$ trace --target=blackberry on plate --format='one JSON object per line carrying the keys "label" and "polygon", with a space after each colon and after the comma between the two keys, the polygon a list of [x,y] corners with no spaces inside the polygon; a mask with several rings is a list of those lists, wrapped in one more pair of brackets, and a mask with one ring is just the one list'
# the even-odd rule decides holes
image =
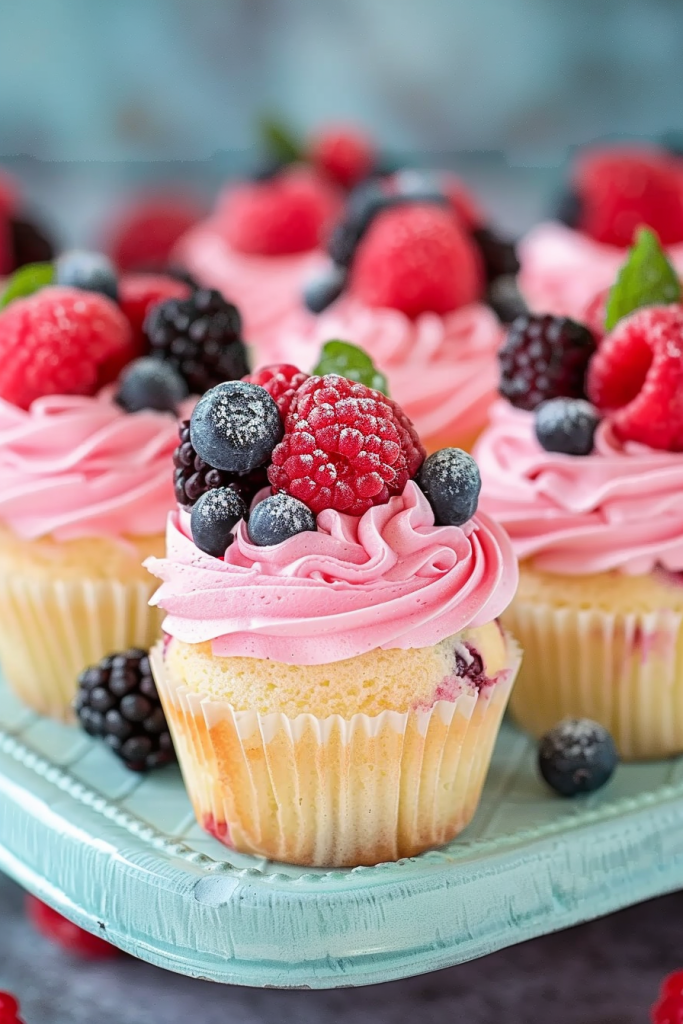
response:
{"label": "blackberry on plate", "polygon": [[260,501],[251,512],[248,523],[248,535],[253,544],[260,546],[268,546],[281,543],[299,533],[316,530],[316,517],[304,503],[284,492],[279,492]]}
{"label": "blackberry on plate", "polygon": [[220,487],[230,487],[242,498],[248,508],[255,495],[262,489],[268,486],[267,469],[266,465],[260,466],[243,475],[215,469],[198,456],[192,444],[190,436],[190,421],[186,420],[179,425],[179,444],[173,453],[175,497],[178,503],[186,507],[191,507],[201,495],[209,490]]}
{"label": "blackberry on plate", "polygon": [[188,299],[169,299],[153,307],[146,318],[144,328],[149,342],[151,355],[169,362],[185,380],[191,393],[200,395],[221,382],[239,379],[249,372],[244,344],[241,338],[241,320],[238,310],[215,290],[199,288]]}
{"label": "blackberry on plate", "polygon": [[247,517],[247,508],[243,500],[230,488],[223,487],[210,490],[203,494],[192,507],[190,522],[193,541],[200,550],[217,558],[222,558],[233,540],[233,529],[239,521]]}
{"label": "blackberry on plate", "polygon": [[596,408],[590,403],[582,399],[557,398],[548,400],[540,404],[535,411],[535,434],[541,446],[547,451],[579,456],[586,456],[593,451],[595,433],[601,418]]}
{"label": "blackberry on plate", "polygon": [[131,413],[147,409],[156,411],[176,413],[180,404],[188,395],[187,384],[177,371],[168,363],[149,357],[142,357],[129,364],[121,374],[115,400],[122,408]]}
{"label": "blackberry on plate", "polygon": [[283,436],[283,426],[277,404],[265,388],[248,382],[235,380],[223,383],[211,389],[197,403],[190,421],[190,433],[192,444],[200,457],[215,468],[235,473],[247,473],[268,461],[275,447]]}
{"label": "blackberry on plate", "polygon": [[514,242],[499,235],[489,227],[477,227],[472,232],[472,238],[479,250],[483,262],[486,279],[489,283],[502,276],[515,275],[520,270],[520,266]]}
{"label": "blackberry on plate", "polygon": [[559,723],[541,739],[538,754],[539,771],[547,784],[562,796],[568,797],[595,791],[606,783],[612,775],[618,763],[618,754],[612,736],[603,726],[589,719],[573,719],[569,718]]}
{"label": "blackberry on plate", "polygon": [[436,525],[462,526],[476,513],[481,486],[481,479],[478,466],[472,456],[460,449],[454,448],[444,448],[427,457],[418,474],[418,483],[433,509]]}
{"label": "blackberry on plate", "polygon": [[147,651],[135,648],[104,657],[99,663],[84,670],[79,677],[74,708],[82,726],[91,736],[103,739],[130,770],[141,772],[160,767],[176,760],[173,744],[151,671]]}
{"label": "blackberry on plate", "polygon": [[595,338],[585,326],[567,318],[548,315],[525,314],[516,318],[511,325],[506,339],[498,354],[501,371],[500,392],[513,406],[531,411],[544,400],[560,397],[585,398],[585,380],[589,362],[597,348]]}

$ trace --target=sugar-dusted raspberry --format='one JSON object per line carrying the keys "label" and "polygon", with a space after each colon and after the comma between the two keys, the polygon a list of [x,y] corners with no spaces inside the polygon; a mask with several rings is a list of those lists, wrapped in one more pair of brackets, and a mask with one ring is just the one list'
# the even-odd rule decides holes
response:
{"label": "sugar-dusted raspberry", "polygon": [[285,436],[274,450],[268,476],[275,492],[284,491],[299,499],[316,514],[328,508],[360,516],[372,506],[384,503],[393,495],[401,493],[407,481],[415,475],[426,456],[414,427],[397,404],[379,392],[334,374],[310,377],[297,391],[287,416]]}
{"label": "sugar-dusted raspberry", "polygon": [[516,318],[510,326],[507,337],[498,354],[501,369],[500,392],[513,406],[532,411],[543,401],[557,397],[582,398],[585,394],[585,377],[589,361],[596,348],[595,339],[586,327],[568,318],[546,315],[524,314]]}
{"label": "sugar-dusted raspberry", "polygon": [[393,307],[414,318],[425,312],[444,314],[475,301],[481,296],[483,288],[483,268],[476,248],[449,211],[439,206],[415,203],[382,210],[372,222],[358,245],[351,269],[350,290],[365,304],[372,307]]}
{"label": "sugar-dusted raspberry", "polygon": [[191,293],[191,288],[183,282],[167,275],[142,273],[122,275],[119,281],[119,303],[131,326],[133,334],[133,342],[137,355],[145,354],[147,347],[147,342],[143,330],[145,318],[152,307],[168,299],[187,299]]}
{"label": "sugar-dusted raspberry", "polygon": [[340,210],[340,200],[336,189],[308,168],[295,166],[283,171],[268,181],[245,184],[230,191],[218,210],[217,219],[220,229],[235,250],[250,255],[277,256],[304,252],[314,249],[323,243]]}
{"label": "sugar-dusted raspberry", "polygon": [[587,383],[589,397],[597,408],[610,415],[615,432],[622,440],[636,441],[659,450],[683,451],[683,306],[673,305],[643,308],[623,319],[603,341],[590,366]]}
{"label": "sugar-dusted raspberry", "polygon": [[372,171],[376,155],[372,140],[363,132],[351,126],[331,126],[317,132],[311,140],[309,156],[312,163],[344,188],[349,189],[367,177]]}
{"label": "sugar-dusted raspberry", "polygon": [[86,395],[95,393],[101,382],[101,376],[108,363],[129,350],[131,335],[129,324],[117,305],[102,295],[65,287],[46,287],[26,298],[14,301],[0,313],[0,396],[22,408],[28,408],[35,399],[52,394]]}
{"label": "sugar-dusted raspberry", "polygon": [[310,376],[291,364],[274,364],[259,368],[258,370],[244,378],[248,382],[264,387],[275,401],[283,421],[285,423],[295,392]]}
{"label": "sugar-dusted raspberry", "polygon": [[574,183],[579,199],[578,229],[600,242],[621,247],[631,246],[636,228],[644,225],[654,229],[664,246],[683,241],[683,173],[680,162],[664,152],[655,149],[618,147],[591,151],[580,160],[575,173]]}

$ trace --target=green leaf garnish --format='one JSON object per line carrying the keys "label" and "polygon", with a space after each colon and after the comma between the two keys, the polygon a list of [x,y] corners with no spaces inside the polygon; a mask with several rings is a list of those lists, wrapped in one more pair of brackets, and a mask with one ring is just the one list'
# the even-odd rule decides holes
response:
{"label": "green leaf garnish", "polygon": [[37,263],[27,264],[16,271],[9,277],[5,289],[0,296],[0,310],[16,299],[29,296],[40,289],[54,283],[54,266],[50,261]]}
{"label": "green leaf garnish", "polygon": [[624,317],[635,310],[645,306],[676,303],[681,300],[682,290],[678,275],[665,254],[655,233],[646,228],[640,228],[637,233],[635,244],[630,250],[626,261],[618,273],[617,279],[609,294],[606,307],[605,328],[609,331]]}
{"label": "green leaf garnish", "polygon": [[304,157],[304,148],[289,127],[275,117],[265,116],[260,119],[259,126],[259,132],[262,144],[268,155],[274,159],[286,164],[301,161]]}
{"label": "green leaf garnish", "polygon": [[365,385],[388,396],[388,384],[385,375],[376,368],[369,355],[362,349],[348,342],[340,340],[331,340],[323,345],[318,363],[313,372],[316,376],[334,373]]}

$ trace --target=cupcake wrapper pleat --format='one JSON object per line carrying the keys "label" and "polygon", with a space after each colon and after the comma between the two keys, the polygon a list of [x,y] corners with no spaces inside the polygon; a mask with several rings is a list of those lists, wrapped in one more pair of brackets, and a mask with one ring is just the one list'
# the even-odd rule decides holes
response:
{"label": "cupcake wrapper pleat", "polygon": [[0,663],[8,683],[20,699],[38,713],[65,721],[72,719],[71,705],[76,691],[77,677],[82,670],[110,653],[133,646],[149,648],[160,636],[160,612],[149,607],[149,600],[155,588],[155,582],[107,580],[38,581],[18,576],[2,576],[0,580]]}
{"label": "cupcake wrapper pleat", "polygon": [[557,608],[547,604],[516,601],[504,615],[505,626],[513,632],[525,651],[524,663],[511,700],[511,713],[520,726],[538,738],[564,717],[588,717],[601,723],[610,731],[623,759],[659,758],[683,753],[683,616],[671,610],[612,614],[600,609]]}
{"label": "cupcake wrapper pleat", "polygon": [[170,677],[159,644],[152,653],[152,667],[198,822],[235,850],[295,864],[325,866],[351,866],[399,859],[447,842],[468,824],[476,810],[494,744],[520,660],[518,648],[511,644],[511,663],[487,693],[478,696],[465,694],[453,702],[439,701],[431,709],[401,713],[387,711],[373,717],[358,713],[348,720],[336,715],[322,720],[305,713],[293,719],[279,713],[236,712],[228,702],[201,697]]}

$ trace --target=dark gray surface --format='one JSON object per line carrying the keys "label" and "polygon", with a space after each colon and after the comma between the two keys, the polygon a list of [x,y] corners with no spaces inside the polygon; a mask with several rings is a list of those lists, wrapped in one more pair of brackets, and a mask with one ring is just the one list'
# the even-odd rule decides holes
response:
{"label": "dark gray surface", "polygon": [[21,999],[26,1024],[280,1024],[283,1020],[293,1024],[402,1024],[408,1022],[422,1024],[647,1024],[649,1008],[664,974],[683,965],[683,893],[674,894],[577,928],[530,942],[439,973],[371,988],[325,992],[265,991],[219,986],[170,974],[128,957],[105,963],[90,963],[73,959],[34,933],[23,914],[21,890],[0,876],[0,988],[9,988]]}

